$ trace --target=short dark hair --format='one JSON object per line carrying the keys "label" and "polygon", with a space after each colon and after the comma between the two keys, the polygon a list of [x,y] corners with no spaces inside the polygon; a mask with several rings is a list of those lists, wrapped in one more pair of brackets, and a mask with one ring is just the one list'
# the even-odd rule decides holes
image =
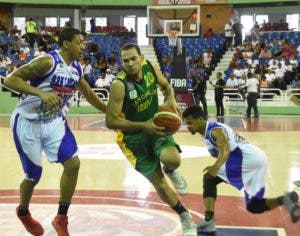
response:
{"label": "short dark hair", "polygon": [[136,44],[126,43],[123,45],[122,46],[120,50],[120,51],[129,50],[135,48],[139,55],[141,55],[141,51],[138,45]]}
{"label": "short dark hair", "polygon": [[60,47],[62,46],[64,41],[68,41],[70,42],[74,39],[76,35],[80,35],[81,33],[78,29],[70,27],[66,27],[62,29],[59,35],[58,42]]}
{"label": "short dark hair", "polygon": [[193,105],[188,107],[187,107],[184,112],[183,111],[182,117],[185,118],[189,116],[193,116],[192,117],[197,119],[198,118],[202,117],[202,118],[206,119],[206,115],[203,110],[199,105]]}

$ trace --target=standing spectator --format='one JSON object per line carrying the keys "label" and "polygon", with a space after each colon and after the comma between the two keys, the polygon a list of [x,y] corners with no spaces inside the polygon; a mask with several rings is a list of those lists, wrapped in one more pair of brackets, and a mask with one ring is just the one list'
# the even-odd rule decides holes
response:
{"label": "standing spectator", "polygon": [[224,79],[222,78],[222,74],[223,73],[219,72],[217,74],[217,80],[215,84],[213,84],[210,80],[210,84],[214,87],[215,91],[215,100],[217,113],[216,116],[219,117],[223,117],[224,115],[223,95],[223,88],[227,87],[226,86],[226,83]]}
{"label": "standing spectator", "polygon": [[238,18],[235,18],[234,23],[232,27],[233,27],[234,37],[234,47],[238,46],[242,44],[242,33],[243,25],[240,23]]}
{"label": "standing spectator", "polygon": [[29,19],[26,23],[25,29],[27,36],[28,43],[30,48],[34,48],[34,45],[36,37],[36,31],[37,29],[36,24],[33,20],[33,18],[29,18]]}
{"label": "standing spectator", "polygon": [[247,80],[245,85],[247,90],[247,107],[246,114],[246,118],[250,119],[251,117],[251,110],[253,107],[254,111],[254,118],[259,118],[259,115],[257,105],[257,99],[259,96],[259,88],[260,90],[259,82],[253,75],[252,73],[248,73],[247,76]]}
{"label": "standing spectator", "polygon": [[91,33],[95,33],[96,32],[96,28],[95,19],[93,18],[91,19],[90,20],[90,28],[91,26],[90,31]]}
{"label": "standing spectator", "polygon": [[193,88],[193,92],[194,100],[196,105],[199,105],[200,100],[201,101],[203,108],[203,109],[207,117],[208,115],[207,109],[207,105],[206,96],[205,98],[207,88],[206,84],[206,80],[204,74],[205,73],[197,73],[196,76],[192,76],[193,85],[192,83]]}
{"label": "standing spectator", "polygon": [[224,33],[225,35],[226,46],[226,50],[229,50],[229,47],[231,51],[232,49],[233,34],[233,30],[232,23],[231,21],[229,22],[225,25]]}

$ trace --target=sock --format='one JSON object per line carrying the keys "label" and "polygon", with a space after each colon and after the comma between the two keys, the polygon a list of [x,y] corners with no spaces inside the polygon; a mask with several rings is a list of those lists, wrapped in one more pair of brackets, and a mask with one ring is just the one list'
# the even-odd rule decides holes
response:
{"label": "sock", "polygon": [[19,204],[17,211],[17,215],[20,216],[24,216],[28,214],[29,212],[29,211],[28,207],[24,207],[20,205]]}
{"label": "sock", "polygon": [[67,203],[59,202],[58,214],[61,215],[67,215],[68,210],[70,205],[70,203]]}
{"label": "sock", "polygon": [[205,221],[207,222],[213,219],[214,219],[214,212],[212,211],[206,211],[205,214]]}
{"label": "sock", "polygon": [[169,168],[164,165],[163,168],[164,172],[168,174],[174,173],[172,172],[175,171]]}
{"label": "sock", "polygon": [[185,208],[184,207],[180,202],[179,200],[178,202],[172,209],[178,213],[179,215],[184,212],[188,210]]}
{"label": "sock", "polygon": [[282,205],[283,203],[283,196],[281,196],[276,199],[279,205]]}

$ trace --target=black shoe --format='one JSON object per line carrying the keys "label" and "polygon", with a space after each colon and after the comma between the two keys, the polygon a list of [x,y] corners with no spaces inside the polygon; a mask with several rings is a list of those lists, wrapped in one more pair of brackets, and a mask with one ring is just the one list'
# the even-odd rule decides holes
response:
{"label": "black shoe", "polygon": [[255,114],[253,117],[253,118],[258,119],[259,118],[259,114]]}

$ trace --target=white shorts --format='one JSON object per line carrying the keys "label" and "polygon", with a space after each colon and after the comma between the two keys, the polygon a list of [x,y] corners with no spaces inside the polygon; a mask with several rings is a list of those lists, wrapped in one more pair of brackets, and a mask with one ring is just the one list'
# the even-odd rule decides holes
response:
{"label": "white shorts", "polygon": [[266,154],[260,149],[250,144],[246,143],[247,144],[240,144],[230,155],[227,161],[221,168],[218,173],[218,176],[227,182],[239,189],[239,190],[243,188],[245,192],[247,201],[253,197],[258,198],[262,198],[264,194],[265,188],[265,183],[268,166]]}
{"label": "white shorts", "polygon": [[78,153],[78,147],[75,138],[67,124],[67,123],[64,117],[58,117],[52,120],[31,120],[24,118],[19,114],[12,114],[11,122],[11,126],[13,133],[15,144],[19,154],[25,174],[27,179],[36,180],[40,179],[42,168],[42,151],[46,154],[48,161],[53,162],[61,163],[77,155]]}

